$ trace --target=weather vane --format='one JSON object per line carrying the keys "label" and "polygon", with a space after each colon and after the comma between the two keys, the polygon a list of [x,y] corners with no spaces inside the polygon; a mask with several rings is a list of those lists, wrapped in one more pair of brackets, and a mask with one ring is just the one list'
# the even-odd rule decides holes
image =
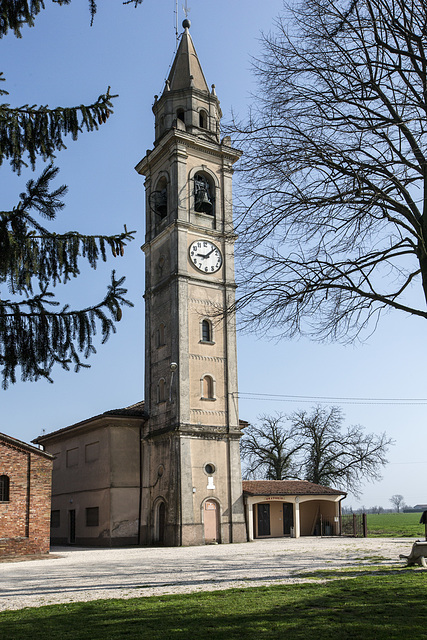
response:
{"label": "weather vane", "polygon": [[[176,46],[175,53],[177,52],[179,40],[178,19],[178,0],[175,0],[175,8],[174,12],[175,16],[175,26]],[[185,4],[181,5],[186,19],[188,18],[188,13],[189,13],[191,9],[188,5],[187,0],[185,0]]]}
{"label": "weather vane", "polygon": [[187,0],[185,0],[185,4],[182,7],[186,18],[188,18],[188,13],[190,12],[191,8],[189,8],[187,4]]}

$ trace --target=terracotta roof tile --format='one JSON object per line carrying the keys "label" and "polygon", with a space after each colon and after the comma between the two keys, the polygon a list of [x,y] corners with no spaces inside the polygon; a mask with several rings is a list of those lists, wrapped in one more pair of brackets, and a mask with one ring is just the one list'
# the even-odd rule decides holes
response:
{"label": "terracotta roof tile", "polygon": [[44,451],[24,442],[2,433],[0,433],[0,442],[4,442],[4,443],[17,449],[29,452],[52,460],[54,456]]}
{"label": "terracotta roof tile", "polygon": [[243,481],[243,492],[249,495],[344,495],[348,495],[344,492],[306,481],[298,480],[252,480],[250,481]]}
{"label": "terracotta roof tile", "polygon": [[130,406],[118,409],[114,409],[106,411],[101,415],[110,415],[146,417],[145,410],[145,406],[144,401],[140,401]]}
{"label": "terracotta roof tile", "polygon": [[36,438],[31,442],[38,444],[44,444],[49,438],[68,433],[75,429],[79,429],[86,425],[92,423],[96,424],[96,421],[106,416],[117,417],[140,418],[145,420],[149,417],[145,412],[144,405],[144,401],[140,401],[127,407],[116,409],[108,410],[100,414],[91,417],[78,423],[41,435]]}

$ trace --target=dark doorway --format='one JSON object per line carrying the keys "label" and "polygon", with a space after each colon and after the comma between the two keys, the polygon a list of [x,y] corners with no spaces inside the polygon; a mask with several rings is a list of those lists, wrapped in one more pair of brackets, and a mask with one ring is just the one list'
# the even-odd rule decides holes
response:
{"label": "dark doorway", "polygon": [[76,532],[76,521],[75,510],[73,509],[74,510],[69,510],[69,530],[68,543],[71,544],[75,544],[76,538],[75,534]]}
{"label": "dark doorway", "polygon": [[263,536],[270,535],[270,504],[257,504],[258,522],[258,536]]}
{"label": "dark doorway", "polygon": [[158,510],[158,543],[160,544],[164,544],[165,522],[165,504],[163,501],[159,503]]}
{"label": "dark doorway", "polygon": [[291,529],[294,525],[293,518],[293,505],[289,503],[283,503],[283,535],[291,535]]}

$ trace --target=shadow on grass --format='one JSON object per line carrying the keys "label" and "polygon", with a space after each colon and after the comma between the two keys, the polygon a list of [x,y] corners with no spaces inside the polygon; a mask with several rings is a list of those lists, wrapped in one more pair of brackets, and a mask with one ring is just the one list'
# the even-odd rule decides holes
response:
{"label": "shadow on grass", "polygon": [[233,640],[278,639],[305,640],[313,636],[316,640],[362,638],[366,640],[389,640],[425,636],[427,609],[425,601],[425,577],[418,572],[406,571],[404,573],[358,577],[352,580],[335,580],[322,584],[285,585],[193,594],[122,600],[110,600],[62,605],[0,613],[1,640],[99,640],[155,640],[159,639],[174,640]]}
{"label": "shadow on grass", "polygon": [[292,573],[292,578],[328,580],[340,580],[348,578],[359,578],[368,576],[372,577],[375,576],[400,575],[407,572],[410,573],[422,571],[421,567],[408,567],[405,565],[393,565],[387,566],[381,565],[379,566],[364,566],[359,568],[337,569],[322,569],[310,571],[296,571]]}

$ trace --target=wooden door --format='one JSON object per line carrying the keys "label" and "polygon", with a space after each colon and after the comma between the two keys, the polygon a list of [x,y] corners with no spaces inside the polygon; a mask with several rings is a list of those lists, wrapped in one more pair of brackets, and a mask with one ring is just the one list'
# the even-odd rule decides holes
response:
{"label": "wooden door", "polygon": [[258,524],[258,536],[265,536],[270,535],[270,504],[257,504]]}
{"label": "wooden door", "polygon": [[204,529],[205,543],[212,543],[219,542],[219,506],[217,502],[213,500],[207,500],[204,505]]}

